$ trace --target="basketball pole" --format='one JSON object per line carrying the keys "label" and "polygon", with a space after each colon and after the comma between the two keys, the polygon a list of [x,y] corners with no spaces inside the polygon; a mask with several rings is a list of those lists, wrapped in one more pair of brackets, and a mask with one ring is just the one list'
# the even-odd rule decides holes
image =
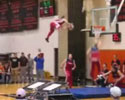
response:
{"label": "basketball pole", "polygon": [[122,0],[118,9],[117,13],[114,18],[112,23],[111,24],[111,28],[113,26],[116,20],[116,19],[120,12],[125,0]]}

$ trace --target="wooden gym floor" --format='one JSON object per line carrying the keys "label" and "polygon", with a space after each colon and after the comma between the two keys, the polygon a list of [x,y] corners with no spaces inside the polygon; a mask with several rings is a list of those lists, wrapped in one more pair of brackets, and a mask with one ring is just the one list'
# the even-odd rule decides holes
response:
{"label": "wooden gym floor", "polygon": [[[2,85],[1,83],[0,88],[0,93],[11,94],[15,94],[17,89],[21,87],[23,87],[27,84],[8,84],[4,85],[6,84]],[[1,96],[0,95],[0,100],[15,100],[15,99],[7,97]],[[97,99],[93,98],[94,99],[83,99],[86,100],[111,100],[111,98],[101,98]],[[125,100],[125,97],[121,97],[121,99],[119,100]]]}

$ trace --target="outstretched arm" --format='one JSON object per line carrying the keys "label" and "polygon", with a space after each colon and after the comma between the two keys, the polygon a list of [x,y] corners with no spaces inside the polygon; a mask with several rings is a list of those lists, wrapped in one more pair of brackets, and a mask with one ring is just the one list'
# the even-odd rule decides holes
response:
{"label": "outstretched arm", "polygon": [[61,64],[61,68],[63,69],[66,63],[66,59],[64,59],[64,60]]}
{"label": "outstretched arm", "polygon": [[104,77],[110,74],[112,71],[110,71],[101,75],[103,76]]}
{"label": "outstretched arm", "polygon": [[114,85],[118,85],[116,84],[121,81],[125,76],[123,74],[119,69],[118,71],[118,75],[119,73],[120,78],[118,78],[114,84]]}

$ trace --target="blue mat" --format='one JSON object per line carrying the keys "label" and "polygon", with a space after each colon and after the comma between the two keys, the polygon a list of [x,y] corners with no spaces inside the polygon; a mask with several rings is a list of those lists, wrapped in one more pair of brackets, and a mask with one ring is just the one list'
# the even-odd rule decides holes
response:
{"label": "blue mat", "polygon": [[[84,99],[87,98],[85,99],[90,98],[101,98],[110,97],[110,91],[109,90],[111,89],[107,88],[95,87],[86,87],[84,88],[76,88],[68,90],[76,97],[76,98],[80,99]],[[122,96],[125,96],[125,88],[120,89],[122,90]],[[62,93],[66,93],[68,91],[66,90],[62,89],[64,90],[59,91]]]}

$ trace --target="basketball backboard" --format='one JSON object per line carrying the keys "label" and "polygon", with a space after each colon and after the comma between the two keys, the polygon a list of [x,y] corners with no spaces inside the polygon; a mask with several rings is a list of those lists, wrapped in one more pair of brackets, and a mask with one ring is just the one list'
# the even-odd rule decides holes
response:
{"label": "basketball backboard", "polygon": [[117,32],[118,30],[118,29],[117,25],[118,27],[117,22],[117,6],[111,6],[113,7],[99,8],[92,9],[92,24],[91,31],[91,35],[95,35],[95,28],[97,28],[101,26],[101,30],[102,28],[101,33],[102,34],[112,34]]}

